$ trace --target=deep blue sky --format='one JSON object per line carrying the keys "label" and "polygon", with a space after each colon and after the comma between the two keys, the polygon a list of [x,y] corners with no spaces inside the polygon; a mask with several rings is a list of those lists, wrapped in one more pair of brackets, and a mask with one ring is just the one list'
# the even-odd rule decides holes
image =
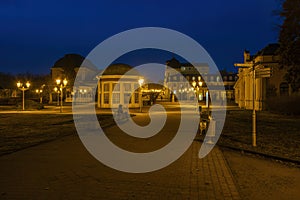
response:
{"label": "deep blue sky", "polygon": [[233,62],[242,61],[243,50],[247,49],[254,53],[270,43],[276,42],[278,31],[275,27],[279,24],[277,17],[271,13],[280,7],[279,0],[242,0],[168,1],[159,0],[95,1],[53,0],[49,1],[33,0],[0,0],[0,53],[1,57],[0,72],[19,73],[28,72],[38,74],[48,74],[53,63],[67,53],[77,53],[85,56],[97,45],[102,41],[111,36],[125,30],[140,27],[152,26],[170,28],[181,32],[191,37],[201,44],[213,58],[219,68],[233,69]]}

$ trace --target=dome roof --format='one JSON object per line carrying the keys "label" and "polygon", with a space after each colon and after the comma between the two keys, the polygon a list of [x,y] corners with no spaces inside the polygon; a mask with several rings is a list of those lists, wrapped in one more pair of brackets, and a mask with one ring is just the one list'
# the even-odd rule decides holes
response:
{"label": "dome roof", "polygon": [[127,75],[135,75],[139,76],[140,75],[136,69],[135,69],[131,66],[126,64],[118,63],[116,64],[112,64],[107,67],[102,73],[102,75],[125,75],[123,74],[127,73]]}
{"label": "dome roof", "polygon": [[65,70],[72,70],[81,66],[84,61],[85,63],[85,67],[96,70],[97,69],[90,61],[86,59],[82,56],[78,54],[66,54],[66,55],[55,62],[54,66],[51,68],[61,68]]}

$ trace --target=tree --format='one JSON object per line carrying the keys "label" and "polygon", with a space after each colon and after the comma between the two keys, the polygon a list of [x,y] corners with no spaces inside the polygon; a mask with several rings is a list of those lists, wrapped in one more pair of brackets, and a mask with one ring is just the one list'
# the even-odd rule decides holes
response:
{"label": "tree", "polygon": [[279,40],[280,48],[279,53],[281,56],[281,63],[282,67],[286,69],[287,73],[285,77],[288,83],[290,83],[293,91],[298,91],[300,87],[300,0],[285,0],[282,5],[282,9],[280,15],[283,20],[283,22],[280,28]]}
{"label": "tree", "polygon": [[0,89],[10,89],[14,88],[16,83],[15,84],[14,77],[10,74],[0,72]]}

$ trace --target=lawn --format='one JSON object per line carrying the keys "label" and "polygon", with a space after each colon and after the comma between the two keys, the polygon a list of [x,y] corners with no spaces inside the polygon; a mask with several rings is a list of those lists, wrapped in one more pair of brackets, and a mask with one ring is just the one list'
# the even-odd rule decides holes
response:
{"label": "lawn", "polygon": [[227,115],[225,125],[222,134],[218,143],[221,145],[229,146],[254,151],[260,152],[266,154],[290,159],[300,161],[300,120],[299,116],[291,116],[285,115],[275,114],[265,111],[257,112],[257,147],[252,147],[252,111],[239,110],[237,111],[230,111]]}
{"label": "lawn", "polygon": [[[67,135],[76,134],[76,131],[73,120],[73,115],[69,114],[26,114],[18,113],[16,114],[0,114],[0,155],[1,155],[38,144],[56,139]],[[113,122],[111,115],[98,115],[98,118],[102,126]]]}
{"label": "lawn", "polygon": [[[267,112],[257,112],[257,147],[252,147],[252,111],[237,110],[231,111],[227,115],[225,125],[223,129],[222,134],[218,142],[219,145],[232,147],[259,152],[276,156],[300,161],[300,118],[296,116],[291,116],[274,114]],[[0,155],[28,147],[44,142],[53,140],[67,135],[76,134],[76,130],[74,124],[72,115],[62,114],[26,114],[18,113],[16,114],[0,114]],[[111,115],[97,115],[102,127],[114,123]]]}

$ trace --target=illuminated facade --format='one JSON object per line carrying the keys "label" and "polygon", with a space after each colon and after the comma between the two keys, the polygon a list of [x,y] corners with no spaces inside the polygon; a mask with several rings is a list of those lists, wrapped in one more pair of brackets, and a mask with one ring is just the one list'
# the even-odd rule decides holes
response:
{"label": "illuminated facade", "polygon": [[[225,99],[230,100],[234,100],[234,91],[233,87],[237,79],[237,74],[233,73],[228,73],[224,71],[219,74],[209,74],[209,68],[208,64],[204,63],[196,64],[185,63],[181,63],[173,57],[172,59],[166,62],[166,66],[164,84],[165,88],[169,88],[165,92],[165,98],[166,98],[173,102],[178,98],[182,100],[192,100],[196,97],[199,103],[202,101],[205,102],[208,94],[210,99],[214,99],[216,103],[222,103]],[[224,86],[225,91],[219,88]],[[207,83],[204,81],[206,79]]]}
{"label": "illuminated facade", "polygon": [[[279,47],[279,44],[270,44],[254,55],[252,57],[248,51],[244,51],[244,67],[240,67],[238,71],[238,76],[239,78],[234,87],[235,91],[235,101],[240,108],[253,109],[253,100],[254,84],[255,86],[255,110],[265,110],[267,107],[266,101],[268,97],[275,96],[287,96],[291,95],[291,88],[289,84],[284,80],[285,70],[279,68],[279,61],[280,57],[276,53]],[[255,73],[255,82],[253,85],[253,77]]]}
{"label": "illuminated facade", "polygon": [[140,102],[142,97],[139,82],[143,77],[140,76],[139,73],[130,66],[125,64],[113,64],[108,67],[98,77],[97,106],[99,108],[117,108],[120,104],[128,108],[137,108],[140,106]]}

